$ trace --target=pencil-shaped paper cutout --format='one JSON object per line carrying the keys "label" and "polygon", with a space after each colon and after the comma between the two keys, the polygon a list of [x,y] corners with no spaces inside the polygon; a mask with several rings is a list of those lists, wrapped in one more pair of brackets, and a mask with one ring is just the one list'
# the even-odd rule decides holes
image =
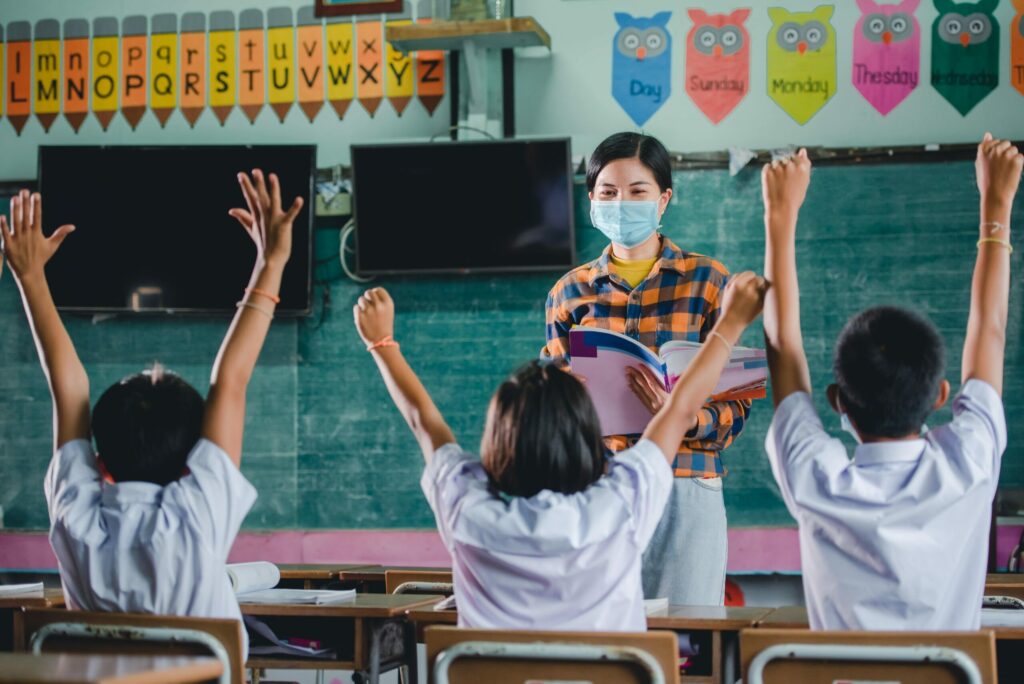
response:
{"label": "pencil-shaped paper cutout", "polygon": [[190,12],[182,15],[181,26],[179,59],[180,65],[180,76],[179,83],[181,102],[181,110],[190,126],[194,127],[205,106],[207,85],[206,76],[207,55],[206,50],[206,18],[203,13]]}
{"label": "pencil-shaped paper cutout", "polygon": [[150,107],[162,126],[164,126],[177,105],[177,50],[178,46],[177,23],[177,16],[173,14],[159,14],[153,16],[151,20],[150,55],[151,66],[150,87]]}
{"label": "pencil-shaped paper cutout", "polygon": [[[2,24],[0,24],[0,74],[4,74],[4,54],[5,50],[4,33],[4,28]],[[2,79],[0,79],[0,117],[3,116],[5,98],[4,93],[6,89]]]}
{"label": "pencil-shaped paper cutout", "polygon": [[239,103],[244,113],[251,123],[255,122],[265,103],[265,96],[264,25],[262,11],[255,9],[246,9],[239,14],[239,66],[238,81]]}
{"label": "pencil-shaped paper cutout", "polygon": [[30,115],[31,109],[31,25],[26,21],[18,21],[8,24],[6,49],[7,59],[6,86],[8,119],[19,136]]}
{"label": "pencil-shaped paper cutout", "polygon": [[209,104],[222,127],[235,106],[237,85],[237,71],[235,19],[233,13],[226,11],[215,11],[210,14],[209,53],[210,84]]}
{"label": "pencil-shaped paper cutout", "polygon": [[124,18],[121,29],[121,72],[121,112],[133,130],[137,128],[139,122],[146,111],[147,91],[147,56],[148,48],[147,41],[148,21],[146,16],[135,15]]}
{"label": "pencil-shaped paper cutout", "polygon": [[[386,50],[386,75],[387,97],[398,115],[401,116],[414,95],[414,88],[415,72],[411,55],[396,50],[391,43],[387,43]],[[387,23],[391,26],[401,26],[411,24],[411,20],[398,20]]]}
{"label": "pencil-shaped paper cutout", "polygon": [[267,33],[268,73],[268,100],[282,124],[296,99],[295,72],[295,33],[292,10],[286,7],[270,8],[267,13],[268,28]]}
{"label": "pencil-shaped paper cutout", "polygon": [[92,110],[104,131],[107,130],[118,108],[118,20],[112,17],[102,17],[93,20],[91,85],[92,97]]}
{"label": "pencil-shaped paper cutout", "polygon": [[[436,50],[423,50],[416,53],[417,97],[431,116],[445,96],[445,65],[446,56],[444,51]],[[418,23],[429,23],[431,19],[421,19]]]}
{"label": "pencil-shaped paper cutout", "polygon": [[47,133],[60,112],[60,23],[54,19],[44,19],[35,23],[33,47],[35,71],[35,87],[33,93],[33,112]]}
{"label": "pencil-shaped paper cutout", "polygon": [[343,118],[355,96],[354,51],[355,53],[354,27],[349,17],[328,17],[325,28],[326,40],[326,79],[328,100],[340,119]]}
{"label": "pencil-shaped paper cutout", "polygon": [[324,30],[322,21],[314,15],[314,11],[311,4],[298,9],[296,36],[297,40],[298,88],[298,99],[300,107],[306,115],[310,122],[314,120],[324,103],[324,63],[323,56]]}
{"label": "pencil-shaped paper cutout", "polygon": [[77,134],[88,113],[88,102],[89,78],[88,72],[89,56],[89,23],[83,19],[68,19],[64,24],[63,57],[63,107],[64,117]]}
{"label": "pencil-shaped paper cutout", "polygon": [[383,52],[382,47],[383,38],[382,21],[368,21],[356,23],[356,35],[357,39],[356,60],[358,67],[358,99],[370,116],[374,116],[383,98],[384,90],[382,67]]}

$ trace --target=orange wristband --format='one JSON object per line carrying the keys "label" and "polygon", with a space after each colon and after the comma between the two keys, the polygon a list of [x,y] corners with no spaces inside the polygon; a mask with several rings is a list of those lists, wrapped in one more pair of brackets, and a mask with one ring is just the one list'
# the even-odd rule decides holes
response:
{"label": "orange wristband", "polygon": [[280,297],[269,292],[256,288],[246,288],[245,292],[265,297],[269,299],[276,304],[280,304]]}
{"label": "orange wristband", "polygon": [[371,353],[373,350],[385,347],[399,347],[400,345],[389,335],[371,344],[367,345],[366,350]]}

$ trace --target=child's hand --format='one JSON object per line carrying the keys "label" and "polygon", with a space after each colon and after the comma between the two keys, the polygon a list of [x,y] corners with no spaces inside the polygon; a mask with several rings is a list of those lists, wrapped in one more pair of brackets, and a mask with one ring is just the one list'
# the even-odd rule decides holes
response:
{"label": "child's hand", "polygon": [[290,257],[292,245],[292,225],[303,205],[303,198],[296,197],[287,212],[283,211],[278,177],[273,173],[269,174],[269,193],[261,169],[254,169],[252,173],[253,181],[244,173],[239,173],[238,178],[249,210],[236,208],[230,210],[229,214],[237,219],[253,240],[258,250],[257,262],[283,268]]}
{"label": "child's hand", "polygon": [[68,235],[76,229],[73,225],[63,225],[56,229],[50,237],[45,237],[42,232],[42,211],[41,196],[37,193],[29,194],[28,190],[23,190],[10,201],[10,224],[4,215],[0,215],[0,232],[3,238],[3,251],[10,268],[20,284],[35,278],[44,276],[44,268]]}
{"label": "child's hand", "polygon": [[801,149],[793,158],[778,160],[764,166],[762,176],[763,197],[766,213],[780,214],[789,217],[795,217],[803,203],[810,183],[811,162],[807,155],[806,149]]}
{"label": "child's hand", "polygon": [[356,327],[364,343],[368,346],[385,338],[393,336],[394,326],[394,302],[386,290],[382,288],[374,288],[365,292],[359,299],[353,310]]}
{"label": "child's hand", "polygon": [[993,139],[990,133],[986,133],[979,147],[976,161],[977,181],[983,206],[1008,211],[1019,186],[1024,165],[1024,155],[1009,141]]}
{"label": "child's hand", "polygon": [[733,275],[730,279],[723,295],[722,314],[722,320],[744,328],[748,326],[761,312],[763,308],[765,295],[768,285],[765,279],[752,272],[748,271]]}

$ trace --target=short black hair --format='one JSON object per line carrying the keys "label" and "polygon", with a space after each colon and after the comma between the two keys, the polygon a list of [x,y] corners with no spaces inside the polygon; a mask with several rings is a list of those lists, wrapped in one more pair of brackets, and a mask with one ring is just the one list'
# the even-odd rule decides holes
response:
{"label": "short black hair", "polygon": [[163,486],[178,479],[184,470],[188,455],[200,437],[204,410],[204,400],[196,390],[179,376],[157,367],[151,370],[128,377],[108,388],[97,402],[92,414],[92,429],[98,453],[111,477],[116,481],[147,481]]}
{"label": "short black hair", "polygon": [[946,368],[945,346],[936,328],[925,318],[911,311],[896,307],[884,306],[865,310],[848,321],[838,338],[835,349],[833,368],[842,406],[862,434],[873,437],[898,438],[917,433],[930,413],[937,398]]}
{"label": "short black hair", "polygon": [[588,190],[592,192],[596,185],[597,178],[603,168],[614,160],[636,158],[652,172],[661,191],[672,189],[671,159],[667,150],[657,138],[634,132],[621,132],[612,135],[601,142],[590,157],[588,164],[586,178]]}
{"label": "short black hair", "polygon": [[598,415],[587,391],[578,379],[552,364],[533,361],[523,366],[498,387],[492,399],[481,447],[481,455],[484,466],[497,489],[508,495],[530,497],[543,490],[570,494],[583,491],[604,474],[604,451]]}

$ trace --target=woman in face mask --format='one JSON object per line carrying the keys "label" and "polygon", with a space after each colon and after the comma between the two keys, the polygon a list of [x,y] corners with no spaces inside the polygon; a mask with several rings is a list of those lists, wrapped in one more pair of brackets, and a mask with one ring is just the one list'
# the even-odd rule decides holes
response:
{"label": "woman in face mask", "polygon": [[[685,251],[661,233],[661,218],[673,195],[670,156],[658,139],[635,133],[617,133],[601,143],[590,158],[587,173],[592,222],[611,242],[598,259],[570,271],[555,284],[546,301],[546,344],[542,355],[561,365],[569,365],[569,330],[577,325],[598,327],[629,335],[657,353],[662,344],[671,340],[704,341],[718,318],[728,271],[721,263],[709,257]],[[718,605],[723,604],[727,551],[727,528],[721,481],[727,473],[720,456],[742,430],[750,407],[750,401],[708,402],[680,447],[674,466],[675,479],[672,496],[643,560],[644,593],[647,598],[669,597],[671,604]],[[654,415],[669,395],[659,380],[644,367],[628,370],[629,386]],[[606,447],[616,453],[636,443],[638,434],[605,438]]]}

